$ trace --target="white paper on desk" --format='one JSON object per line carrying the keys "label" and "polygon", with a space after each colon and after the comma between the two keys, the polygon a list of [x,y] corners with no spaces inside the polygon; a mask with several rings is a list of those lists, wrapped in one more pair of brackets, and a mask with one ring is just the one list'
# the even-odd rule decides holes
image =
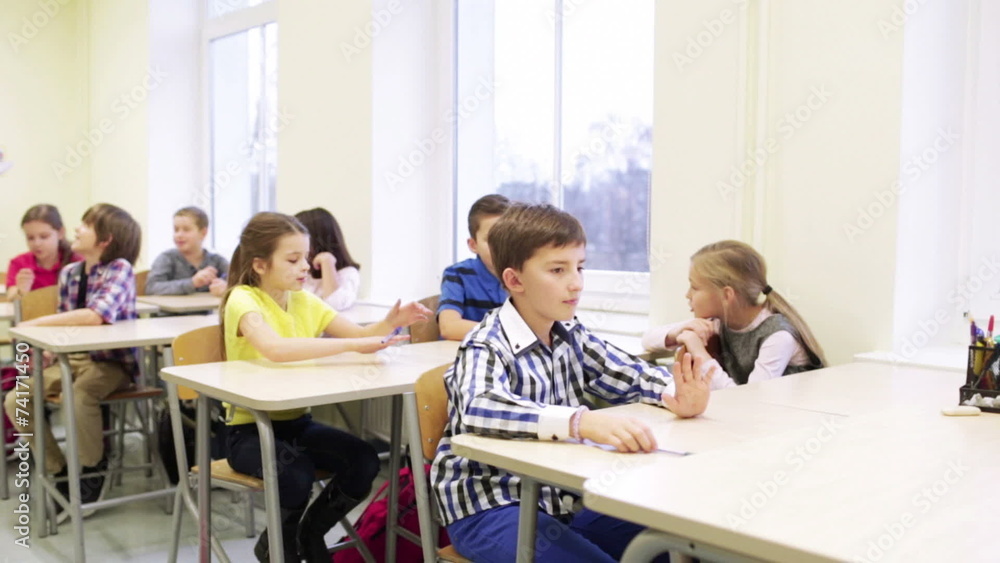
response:
{"label": "white paper on desk", "polygon": [[[595,447],[608,451],[617,452],[617,448],[609,444],[598,443],[588,439],[576,442],[583,445]],[[667,453],[682,456],[686,456],[691,454],[691,452],[674,450],[663,448],[658,448],[652,451],[656,452]]]}

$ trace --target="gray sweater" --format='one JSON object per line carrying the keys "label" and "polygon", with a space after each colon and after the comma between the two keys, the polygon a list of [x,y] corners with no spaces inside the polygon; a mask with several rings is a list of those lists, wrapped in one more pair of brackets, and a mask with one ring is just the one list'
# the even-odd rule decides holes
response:
{"label": "gray sweater", "polygon": [[228,261],[220,255],[204,250],[202,263],[196,267],[189,263],[175,247],[159,255],[153,263],[147,279],[146,290],[147,295],[184,295],[199,292],[208,292],[209,286],[195,288],[191,278],[200,270],[212,265],[219,273],[219,277],[223,278],[227,276],[229,268]]}

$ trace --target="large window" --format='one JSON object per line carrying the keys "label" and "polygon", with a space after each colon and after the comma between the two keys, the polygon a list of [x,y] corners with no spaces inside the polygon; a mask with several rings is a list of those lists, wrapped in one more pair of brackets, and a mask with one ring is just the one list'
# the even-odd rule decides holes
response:
{"label": "large window", "polygon": [[653,0],[631,0],[627,2],[577,2],[558,0],[476,0],[455,3],[458,14],[456,118],[457,149],[456,184],[456,248],[461,253],[466,235],[464,224],[469,205],[484,193],[497,192],[519,201],[552,203],[574,214],[583,223],[588,235],[588,269],[641,272],[648,271],[649,202],[652,130],[653,36]]}
{"label": "large window", "polygon": [[262,4],[254,0],[208,0],[207,22],[205,36],[207,57],[209,145],[208,198],[211,203],[212,247],[227,257],[234,250],[243,226],[254,213],[275,208],[277,133],[282,123],[277,104],[277,23],[274,23],[273,2]]}

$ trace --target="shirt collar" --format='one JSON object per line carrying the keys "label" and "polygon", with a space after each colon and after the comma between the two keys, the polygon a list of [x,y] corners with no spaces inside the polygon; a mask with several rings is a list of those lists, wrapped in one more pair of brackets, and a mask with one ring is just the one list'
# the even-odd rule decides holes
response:
{"label": "shirt collar", "polygon": [[[537,337],[514,306],[512,299],[508,298],[500,308],[498,315],[501,325],[516,356],[517,355],[530,349],[537,344],[541,344]],[[579,323],[575,316],[571,321],[557,321],[553,326],[553,332],[565,340],[569,340],[569,334]]]}
{"label": "shirt collar", "polygon": [[474,261],[474,268],[478,274],[483,275],[488,275],[495,278],[494,274],[488,269],[482,259],[477,255]]}

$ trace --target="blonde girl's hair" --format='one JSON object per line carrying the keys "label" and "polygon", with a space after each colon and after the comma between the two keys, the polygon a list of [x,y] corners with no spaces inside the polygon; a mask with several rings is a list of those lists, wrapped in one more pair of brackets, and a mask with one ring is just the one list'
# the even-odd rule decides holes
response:
{"label": "blonde girl's hair", "polygon": [[724,240],[704,246],[691,257],[691,265],[693,272],[708,283],[717,288],[731,287],[739,298],[748,305],[761,304],[773,313],[784,315],[797,332],[798,336],[806,350],[819,359],[822,365],[827,365],[824,353],[817,340],[804,320],[794,307],[767,283],[766,264],[763,257],[752,247],[742,242],[733,240]]}
{"label": "blonde girl's hair", "polygon": [[308,230],[293,216],[272,212],[261,212],[252,217],[241,233],[240,240],[232,256],[228,278],[228,287],[222,298],[219,310],[221,332],[223,340],[222,350],[225,351],[225,307],[229,297],[234,288],[240,285],[260,287],[260,277],[253,268],[253,262],[256,257],[270,262],[281,237],[290,234],[301,234],[308,235]]}

